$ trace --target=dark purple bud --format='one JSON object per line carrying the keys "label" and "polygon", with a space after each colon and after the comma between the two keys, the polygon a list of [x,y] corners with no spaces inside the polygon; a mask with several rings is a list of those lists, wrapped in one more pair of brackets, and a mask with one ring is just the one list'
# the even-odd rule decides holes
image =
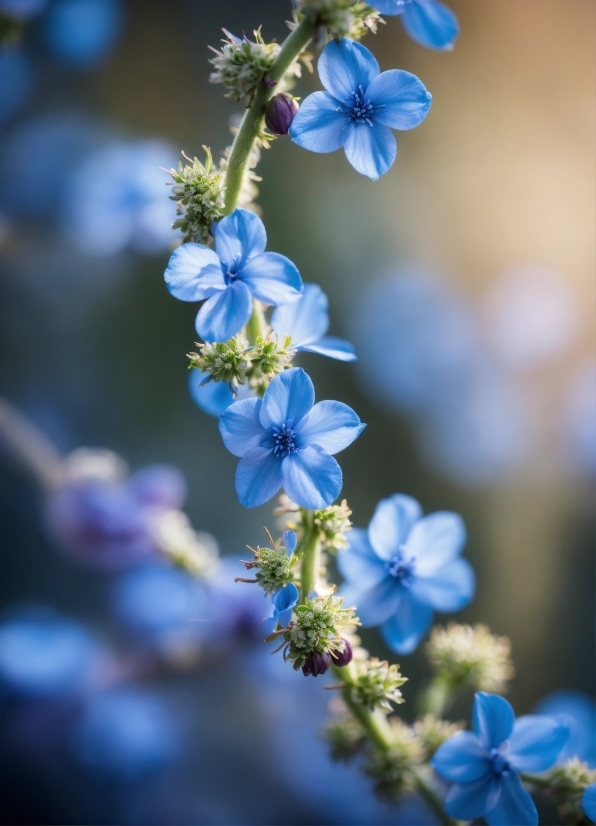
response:
{"label": "dark purple bud", "polygon": [[328,669],[331,663],[331,656],[327,653],[322,653],[312,652],[307,657],[302,669],[304,675],[307,676],[311,675],[316,677],[325,673]]}
{"label": "dark purple bud", "polygon": [[343,667],[347,665],[351,662],[353,655],[352,647],[347,640],[343,639],[343,650],[337,650],[333,652],[334,666]]}
{"label": "dark purple bud", "polygon": [[298,111],[298,104],[288,95],[283,92],[274,96],[269,102],[266,109],[265,116],[266,126],[272,134],[279,135],[287,135],[294,117]]}

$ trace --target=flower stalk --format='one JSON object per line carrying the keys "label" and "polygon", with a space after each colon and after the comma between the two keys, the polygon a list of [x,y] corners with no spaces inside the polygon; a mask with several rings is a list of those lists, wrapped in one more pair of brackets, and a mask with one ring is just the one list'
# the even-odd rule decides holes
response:
{"label": "flower stalk", "polygon": [[320,562],[320,528],[315,524],[313,512],[301,508],[304,535],[295,553],[301,557],[301,571],[300,594],[299,605],[305,604],[311,592],[316,589]]}

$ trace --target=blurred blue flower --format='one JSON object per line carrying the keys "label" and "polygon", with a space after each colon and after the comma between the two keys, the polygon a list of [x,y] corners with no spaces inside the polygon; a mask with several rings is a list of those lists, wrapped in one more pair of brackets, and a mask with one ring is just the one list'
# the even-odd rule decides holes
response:
{"label": "blurred blue flower", "polygon": [[339,592],[347,604],[356,604],[359,618],[364,626],[380,626],[385,641],[391,649],[401,654],[412,653],[431,624],[434,610],[449,612],[463,608],[473,597],[475,585],[474,573],[468,561],[458,558],[466,541],[465,527],[460,516],[449,512],[439,512],[423,517],[421,508],[417,501],[406,495],[395,495],[378,503],[368,530],[354,529],[348,535],[349,547],[338,555],[338,567],[347,582]]}
{"label": "blurred blue flower", "polygon": [[283,627],[287,627],[291,620],[293,608],[296,606],[299,598],[299,593],[298,589],[294,583],[290,583],[273,594],[271,598],[272,606],[272,616],[265,618],[265,626],[264,633],[267,635],[273,632],[278,624]]}
{"label": "blurred blue flower", "polygon": [[159,695],[130,687],[111,690],[97,695],[89,701],[73,739],[74,751],[80,761],[91,769],[127,780],[134,780],[171,762],[180,753],[181,741],[178,723],[168,707]]}
{"label": "blurred blue flower", "polygon": [[171,226],[175,218],[175,204],[165,196],[165,178],[159,166],[175,164],[175,153],[171,145],[152,140],[115,142],[102,147],[89,155],[74,172],[68,186],[67,202],[63,218],[65,231],[74,244],[91,255],[104,256],[114,255],[127,249],[146,254],[154,254],[169,247],[175,236]]}
{"label": "blurred blue flower", "polygon": [[405,30],[412,39],[425,47],[437,50],[451,50],[460,32],[459,25],[456,15],[445,5],[437,0],[371,0],[370,5],[384,15],[402,15],[401,19]]}
{"label": "blurred blue flower", "polygon": [[587,787],[582,797],[582,808],[587,817],[596,823],[596,783],[593,783]]}
{"label": "blurred blue flower", "polygon": [[568,729],[553,718],[529,714],[516,720],[512,706],[501,696],[479,692],[475,696],[473,715],[473,732],[459,732],[440,746],[430,762],[436,771],[454,784],[446,795],[445,809],[451,817],[467,821],[483,817],[490,826],[518,826],[538,823],[538,815],[533,800],[523,786],[518,772],[542,772],[554,764],[568,737]]}
{"label": "blurred blue flower", "polygon": [[287,333],[292,337],[292,348],[297,350],[316,353],[343,361],[355,361],[356,356],[350,343],[342,339],[326,335],[329,326],[328,305],[327,297],[320,287],[314,284],[305,284],[302,297],[294,303],[281,306],[275,309],[271,318],[271,327],[281,337]]}
{"label": "blurred blue flower", "polygon": [[100,658],[100,646],[90,633],[82,626],[74,621],[61,616],[50,609],[39,607],[34,609],[22,609],[3,619],[0,625],[0,685],[11,694],[33,698],[52,698],[72,694],[84,688]]}
{"label": "blurred blue flower", "polygon": [[219,424],[224,444],[231,453],[241,458],[236,474],[236,489],[241,503],[247,507],[255,507],[270,500],[282,486],[292,501],[305,508],[316,509],[329,506],[342,490],[342,471],[332,455],[344,449],[355,440],[364,428],[355,412],[345,404],[334,401],[324,401],[314,405],[314,385],[302,368],[292,368],[274,378],[262,399],[250,398],[235,403],[222,414]]}
{"label": "blurred blue flower", "polygon": [[295,265],[283,255],[264,251],[267,241],[265,228],[260,218],[254,213],[244,209],[238,209],[212,226],[216,251],[200,244],[186,243],[177,248],[172,255],[165,273],[165,280],[172,295],[183,301],[195,302],[207,299],[199,311],[196,321],[196,331],[205,341],[224,341],[235,335],[249,320],[252,313],[252,297],[273,306],[298,300],[302,292],[302,281]]}
{"label": "blurred blue flower", "polygon": [[580,692],[571,690],[562,690],[551,693],[540,702],[536,709],[536,714],[547,715],[557,718],[560,723],[568,727],[570,732],[569,740],[559,756],[558,762],[564,762],[576,755],[582,762],[586,762],[590,768],[596,768],[596,706],[593,699]]}
{"label": "blurred blue flower", "polygon": [[0,0],[0,12],[18,20],[28,20],[38,15],[43,11],[49,0]]}
{"label": "blurred blue flower", "polygon": [[123,19],[121,0],[56,0],[51,6],[45,21],[45,36],[47,44],[54,55],[68,64],[78,67],[87,67],[96,64],[112,50],[121,32]]}
{"label": "blurred blue flower", "polygon": [[188,385],[190,394],[194,402],[205,412],[214,417],[219,417],[234,401],[254,397],[255,393],[247,383],[238,386],[238,391],[236,399],[231,390],[228,382],[210,382],[203,384],[205,376],[201,371],[194,369],[189,371]]}
{"label": "blurred blue flower", "polygon": [[34,84],[33,69],[27,56],[20,50],[12,48],[0,47],[0,124],[6,122],[24,106],[32,93]]}
{"label": "blurred blue flower", "polygon": [[389,170],[395,160],[397,145],[391,129],[408,130],[420,124],[430,109],[431,96],[417,77],[403,70],[391,70],[381,73],[378,63],[372,53],[359,43],[346,39],[328,42],[318,61],[319,77],[327,91],[314,93],[306,98],[295,117],[290,130],[293,141],[303,148],[320,153],[329,153],[343,147],[348,161],[359,172],[374,180]]}

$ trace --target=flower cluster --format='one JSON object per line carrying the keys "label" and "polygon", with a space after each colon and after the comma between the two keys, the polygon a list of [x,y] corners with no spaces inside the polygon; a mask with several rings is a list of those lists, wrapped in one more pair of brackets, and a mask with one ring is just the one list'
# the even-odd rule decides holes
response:
{"label": "flower cluster", "polygon": [[366,707],[372,711],[376,708],[381,708],[388,712],[392,711],[392,704],[400,704],[404,702],[400,688],[407,680],[401,673],[398,665],[391,665],[386,661],[380,661],[376,657],[367,661],[355,663],[352,670],[351,681],[347,694],[353,702]]}
{"label": "flower cluster", "polygon": [[[577,757],[573,757],[562,764],[554,767],[548,772],[547,776],[550,795],[559,808],[559,813],[564,822],[575,823],[581,822],[583,798],[588,788],[596,782],[596,770],[588,768],[587,763],[583,762]],[[584,811],[591,819],[596,821],[596,818],[586,811],[584,805]]]}
{"label": "flower cluster", "polygon": [[370,32],[376,33],[378,23],[382,21],[380,13],[361,0],[296,0],[296,15],[297,19],[307,16],[315,20],[320,32],[317,39],[325,42],[329,37],[337,40],[347,37],[357,41]]}
{"label": "flower cluster", "polygon": [[331,595],[326,598],[318,598],[310,599],[295,609],[296,618],[284,634],[286,659],[292,662],[295,670],[302,668],[307,673],[313,673],[314,676],[327,670],[332,661],[332,657],[336,658],[346,650],[346,643],[341,634],[342,630],[351,625],[357,625],[358,621],[352,608],[343,608],[341,599]]}
{"label": "flower cluster", "polygon": [[322,738],[328,743],[330,757],[334,760],[348,762],[364,749],[367,741],[367,732],[355,718],[344,712],[341,716],[326,723],[321,733]]}
{"label": "flower cluster", "polygon": [[372,748],[369,753],[367,761],[363,768],[364,773],[373,779],[375,790],[379,796],[390,801],[394,801],[404,793],[413,791],[416,786],[415,769],[421,765],[425,758],[424,750],[418,738],[412,728],[399,719],[394,719],[390,721],[388,736],[389,744],[388,748]]}
{"label": "flower cluster", "polygon": [[218,168],[214,168],[212,155],[208,147],[203,147],[206,154],[205,164],[201,163],[196,157],[192,160],[184,156],[189,163],[184,164],[180,161],[178,170],[173,169],[167,170],[173,178],[171,199],[176,202],[178,218],[173,225],[173,229],[180,229],[184,234],[184,240],[199,243],[206,243],[210,236],[211,225],[222,218],[224,206],[225,162]]}
{"label": "flower cluster", "polygon": [[267,548],[262,548],[258,546],[256,550],[248,547],[253,554],[252,560],[243,562],[247,570],[256,569],[255,580],[263,589],[267,595],[271,595],[278,591],[288,584],[294,581],[293,565],[295,561],[292,557],[297,545],[297,538],[294,531],[286,531],[276,545],[271,536],[267,531],[271,546]]}
{"label": "flower cluster", "polygon": [[416,720],[413,727],[414,731],[425,749],[427,759],[430,759],[441,745],[464,727],[464,722],[453,723],[439,718],[434,715],[429,713]]}

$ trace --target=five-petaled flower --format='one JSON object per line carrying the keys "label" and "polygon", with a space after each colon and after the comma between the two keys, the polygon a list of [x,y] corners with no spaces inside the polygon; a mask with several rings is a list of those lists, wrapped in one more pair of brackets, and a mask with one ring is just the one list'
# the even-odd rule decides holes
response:
{"label": "five-petaled flower", "polygon": [[322,53],[318,63],[319,76],[327,91],[314,93],[307,97],[293,121],[290,132],[293,141],[303,148],[320,153],[329,153],[343,147],[348,160],[356,170],[374,180],[386,172],[393,164],[397,149],[396,141],[391,129],[408,130],[418,126],[425,117],[431,105],[431,96],[417,76],[402,70],[391,70],[380,73],[379,65],[373,54],[359,43],[347,39],[329,42]]}
{"label": "five-petaled flower", "polygon": [[165,280],[170,292],[180,300],[194,302],[206,299],[197,316],[196,331],[206,341],[213,342],[226,341],[237,333],[249,321],[252,311],[252,297],[273,306],[298,300],[302,292],[302,280],[296,267],[288,258],[277,253],[264,252],[266,245],[266,232],[262,221],[256,214],[244,209],[236,209],[233,213],[212,226],[215,243],[215,251],[201,244],[186,243],[177,248],[172,255],[165,273]]}
{"label": "five-petaled flower", "polygon": [[473,715],[473,732],[459,732],[441,745],[430,762],[438,773],[454,784],[446,795],[445,808],[450,817],[468,821],[483,817],[490,826],[519,826],[538,823],[538,816],[533,800],[523,786],[518,772],[542,772],[554,764],[569,735],[569,729],[554,718],[540,715],[528,715],[515,719],[513,708],[505,699],[497,695],[478,692],[475,696]]}
{"label": "five-petaled flower", "polygon": [[225,446],[234,455],[241,457],[236,474],[236,488],[241,504],[250,507],[261,505],[273,497],[282,486],[292,501],[304,508],[317,509],[329,506],[340,493],[343,481],[341,469],[332,455],[344,449],[355,440],[365,426],[351,408],[337,401],[322,401],[314,406],[314,385],[302,368],[293,368],[277,376],[268,387],[263,398],[250,398],[234,403],[221,416],[219,426]]}
{"label": "five-petaled flower", "polygon": [[458,558],[466,539],[465,527],[460,516],[449,512],[439,512],[423,517],[419,503],[407,495],[395,495],[378,503],[368,530],[353,529],[348,536],[349,547],[338,555],[338,565],[347,582],[340,592],[345,601],[358,605],[358,614],[363,626],[381,625],[382,634],[389,647],[402,655],[413,651],[430,626],[434,610],[449,612],[463,608],[473,596],[475,583],[473,570],[466,560]]}
{"label": "five-petaled flower", "polygon": [[414,41],[428,48],[439,50],[451,50],[459,34],[459,25],[456,15],[445,5],[437,0],[369,0],[369,4],[383,15],[400,15],[405,30]]}
{"label": "five-petaled flower", "polygon": [[272,329],[282,337],[286,333],[290,335],[292,340],[292,348],[296,350],[316,353],[343,361],[356,361],[353,345],[343,339],[326,335],[329,326],[328,303],[327,297],[320,287],[314,284],[305,284],[302,298],[296,302],[279,307],[272,314],[271,323]]}

